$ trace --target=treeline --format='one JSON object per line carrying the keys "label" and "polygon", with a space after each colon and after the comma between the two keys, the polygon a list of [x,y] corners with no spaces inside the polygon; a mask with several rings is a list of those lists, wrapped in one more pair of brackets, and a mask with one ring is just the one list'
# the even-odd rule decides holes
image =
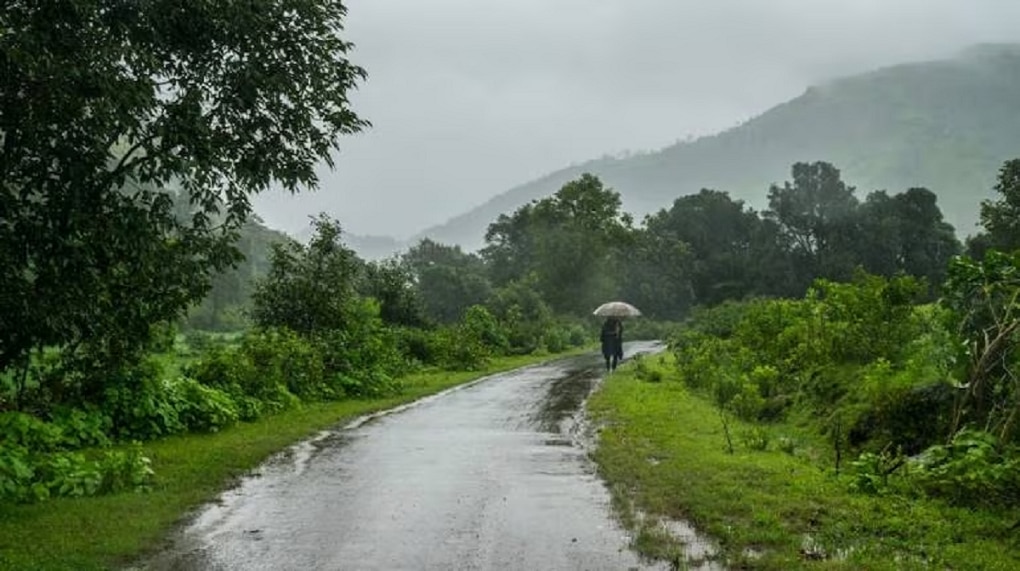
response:
{"label": "treeline", "polygon": [[[521,289],[535,293],[544,306],[541,310],[580,318],[606,299],[628,299],[654,319],[682,320],[692,308],[755,296],[802,296],[815,279],[849,280],[858,268],[876,275],[893,276],[901,273],[924,279],[928,298],[934,296],[945,277],[949,260],[962,251],[952,227],[945,222],[934,193],[919,187],[896,194],[876,190],[860,200],[854,188],[842,181],[839,170],[825,162],[794,164],[791,181],[765,188],[769,207],[759,213],[722,191],[706,189],[676,199],[672,205],[638,222],[623,210],[620,195],[589,174],[567,184],[553,196],[538,200],[496,219],[487,230],[484,248],[475,253],[425,239],[395,259],[361,264],[358,291],[384,301],[382,312],[401,324],[448,323],[458,320],[467,308]],[[212,293],[187,322],[198,330],[236,327],[243,308],[249,307],[253,278],[265,275],[271,241],[253,225],[250,233],[243,232],[247,260],[242,267],[249,278],[247,282],[234,271],[217,277]]]}
{"label": "treeline", "polygon": [[[997,509],[1020,506],[1020,354],[1017,350],[1020,325],[1020,235],[1015,214],[1020,211],[1020,159],[1003,165],[996,187],[1000,199],[983,203],[981,218],[985,231],[968,241],[969,251],[982,257],[958,256],[948,262],[941,282],[934,283],[940,298],[931,303],[930,289],[919,277],[903,274],[891,278],[859,271],[846,283],[819,278],[802,298],[733,301],[696,313],[670,342],[684,383],[717,405],[731,452],[736,444],[760,451],[772,447],[794,453],[795,441],[773,441],[770,428],[781,421],[794,422],[828,438],[835,473],[849,474],[850,489],[863,493],[910,497],[927,496],[965,506]],[[727,418],[739,418],[755,428],[737,435],[731,431]]]}

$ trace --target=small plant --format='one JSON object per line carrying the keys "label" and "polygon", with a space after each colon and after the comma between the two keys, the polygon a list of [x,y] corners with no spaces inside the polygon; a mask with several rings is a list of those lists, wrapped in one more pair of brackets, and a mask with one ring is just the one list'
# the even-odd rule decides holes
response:
{"label": "small plant", "polygon": [[763,427],[756,426],[741,432],[741,441],[745,448],[754,451],[763,451],[767,450],[770,440],[770,435],[767,429]]}
{"label": "small plant", "polygon": [[854,492],[875,495],[880,495],[889,490],[889,477],[905,463],[904,457],[898,453],[891,453],[888,447],[879,453],[864,452],[854,461],[850,462],[853,478],[849,489]]}
{"label": "small plant", "polygon": [[113,493],[124,490],[147,491],[150,487],[154,472],[151,467],[151,460],[143,454],[140,444],[136,442],[127,450],[107,452],[103,459],[98,463],[98,471],[101,476],[99,491],[103,493]]}
{"label": "small plant", "polygon": [[777,448],[781,451],[785,453],[790,455],[794,455],[798,446],[796,440],[790,437],[786,436],[782,436],[777,439]]}
{"label": "small plant", "polygon": [[634,359],[635,365],[635,374],[639,380],[654,383],[658,383],[663,381],[664,375],[662,369],[658,367],[648,359],[642,356],[640,356]]}

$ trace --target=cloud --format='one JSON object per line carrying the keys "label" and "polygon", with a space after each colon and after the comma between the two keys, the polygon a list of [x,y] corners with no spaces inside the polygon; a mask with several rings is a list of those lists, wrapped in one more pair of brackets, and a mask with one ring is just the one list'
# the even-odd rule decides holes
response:
{"label": "cloud", "polygon": [[375,124],[370,131],[344,141],[336,172],[323,171],[321,191],[292,198],[277,194],[259,198],[258,209],[271,225],[293,230],[305,225],[308,215],[325,209],[353,232],[406,237],[464,211],[517,184],[575,162],[625,150],[653,150],[692,134],[706,134],[730,127],[829,78],[901,62],[945,57],[974,42],[1017,41],[1013,24],[1020,19],[1020,4],[1011,0],[635,0],[348,0],[348,34],[357,46],[351,58],[368,69],[371,78],[353,98],[356,110]]}

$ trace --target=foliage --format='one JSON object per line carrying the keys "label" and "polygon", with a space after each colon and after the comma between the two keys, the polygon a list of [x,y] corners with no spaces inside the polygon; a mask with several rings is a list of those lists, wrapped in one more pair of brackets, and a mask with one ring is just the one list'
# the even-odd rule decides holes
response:
{"label": "foliage", "polygon": [[484,262],[478,255],[465,253],[457,246],[447,246],[424,238],[401,257],[401,261],[410,271],[415,289],[424,307],[425,314],[434,321],[447,324],[457,321],[469,307],[486,303],[492,293],[492,286],[487,276]]}
{"label": "foliage", "polygon": [[14,2],[4,5],[0,54],[0,248],[0,305],[0,372],[28,369],[32,351],[60,348],[83,376],[79,385],[83,398],[98,399],[107,369],[132,365],[143,356],[153,323],[175,320],[208,290],[208,272],[225,269],[236,260],[235,230],[251,213],[250,196],[276,183],[291,191],[316,184],[315,164],[329,162],[339,137],[368,125],[350,110],[347,95],[366,73],[346,59],[351,45],[341,38],[346,7],[334,0],[259,1],[242,3],[203,3],[182,10],[176,1],[156,1],[142,8],[130,3],[92,1],[69,3]]}
{"label": "foliage", "polygon": [[[729,419],[736,444],[733,454],[727,453],[716,407],[699,393],[684,386],[674,367],[660,383],[643,382],[634,376],[634,367],[623,366],[592,397],[587,407],[600,427],[598,448],[593,452],[600,476],[606,479],[621,521],[636,535],[647,529],[660,529],[663,521],[686,521],[718,555],[711,560],[715,566],[739,569],[778,570],[813,568],[836,569],[1013,568],[1020,562],[1011,528],[1020,512],[1003,504],[991,509],[957,506],[921,495],[903,478],[905,466],[889,475],[890,488],[874,496],[848,490],[858,476],[851,470],[837,477],[831,470],[828,446],[800,416],[768,424]],[[636,547],[649,557],[685,553],[676,538],[664,544],[639,543]],[[880,470],[895,466],[895,451],[873,473],[881,486]],[[700,561],[681,558],[675,565],[696,567]],[[784,436],[792,447],[782,450]]]}
{"label": "foliage", "polygon": [[1020,504],[1020,455],[1014,448],[1004,453],[998,448],[995,436],[987,432],[965,429],[955,435],[950,443],[931,447],[925,451],[911,472],[910,479],[929,496],[943,498],[952,503],[969,506],[980,505],[988,507]]}
{"label": "foliage", "polygon": [[397,260],[389,260],[380,262],[369,262],[365,264],[358,290],[361,295],[375,299],[380,304],[380,316],[383,322],[390,325],[420,327],[425,325],[427,321],[421,297],[414,285],[414,277],[409,268]]}
{"label": "foliage", "polygon": [[965,381],[962,386],[963,396],[955,409],[954,431],[970,421],[988,427],[1003,443],[1015,439],[1020,412],[1020,384],[1016,369],[1018,356],[1015,349],[1020,319],[1020,254],[1009,255],[990,249],[981,263],[965,258],[955,258],[949,269],[949,278],[945,285],[944,304],[951,310],[955,327],[963,341],[964,354],[962,360],[967,362]]}
{"label": "foliage", "polygon": [[88,496],[128,489],[142,489],[148,484],[152,473],[148,466],[149,460],[136,449],[126,453],[106,450],[98,461],[88,460],[84,454],[72,451],[82,445],[80,430],[84,427],[87,438],[99,440],[108,445],[109,441],[101,432],[97,437],[89,425],[90,415],[84,412],[66,415],[61,424],[45,422],[33,416],[16,412],[0,413],[0,501],[31,502],[60,496],[71,497]]}
{"label": "foliage", "polygon": [[932,427],[946,427],[952,400],[946,381],[955,363],[946,350],[953,342],[945,326],[943,313],[933,308],[918,308],[912,303],[922,292],[921,284],[908,276],[889,279],[858,273],[853,283],[837,283],[819,279],[803,300],[756,300],[697,312],[670,344],[682,379],[689,387],[709,394],[717,406],[744,420],[775,422],[795,410],[817,420],[820,431],[837,430],[833,422],[839,422],[854,448],[879,448],[892,443],[917,452],[938,438]]}
{"label": "foliage", "polygon": [[189,431],[198,432],[213,432],[235,423],[239,418],[237,406],[232,398],[226,393],[220,390],[203,385],[193,379],[186,378],[181,380],[174,386],[179,402],[177,413],[179,420]]}
{"label": "foliage", "polygon": [[532,275],[524,280],[512,282],[498,289],[487,306],[506,332],[511,352],[517,354],[527,354],[535,351],[542,346],[543,335],[553,322],[552,311],[534,287],[536,283]]}
{"label": "foliage", "polygon": [[270,269],[268,275],[257,282],[253,298],[252,316],[256,325],[263,328],[286,327],[304,336],[334,330],[344,330],[353,316],[360,262],[355,253],[343,244],[341,227],[338,222],[322,215],[313,222],[315,233],[307,247],[295,241],[274,245],[270,258]]}
{"label": "foliage", "polygon": [[847,246],[855,239],[853,219],[858,205],[853,188],[846,185],[841,179],[840,171],[827,162],[795,163],[792,168],[793,183],[787,182],[782,186],[773,185],[768,192],[769,209],[768,215],[778,223],[783,233],[791,242],[793,254],[800,259],[799,267],[803,267],[806,275],[842,279],[848,278],[851,267],[846,258]]}
{"label": "foliage", "polygon": [[986,200],[981,202],[980,217],[981,223],[986,231],[985,243],[982,249],[994,248],[1000,250],[1009,252],[1020,248],[1020,192],[1020,159],[1013,159],[1005,162],[1000,168],[994,189],[999,196],[997,200]]}
{"label": "foliage", "polygon": [[489,226],[482,255],[488,264],[494,283],[501,287],[530,278],[536,291],[555,312],[583,315],[610,296],[615,288],[608,263],[611,254],[626,243],[631,225],[631,217],[620,211],[621,203],[619,194],[605,187],[599,179],[589,174],[585,174],[576,180],[568,182],[554,195],[521,207],[511,215],[502,215]]}

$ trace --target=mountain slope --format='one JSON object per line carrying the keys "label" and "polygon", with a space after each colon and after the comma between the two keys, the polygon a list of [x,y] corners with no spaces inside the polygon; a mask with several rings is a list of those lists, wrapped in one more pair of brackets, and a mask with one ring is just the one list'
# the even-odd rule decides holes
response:
{"label": "mountain slope", "polygon": [[943,211],[962,237],[975,231],[979,201],[991,195],[996,171],[1003,161],[1020,155],[1020,45],[985,45],[969,49],[949,60],[900,65],[837,80],[807,90],[804,94],[734,128],[715,135],[668,147],[658,152],[619,159],[603,159],[567,168],[514,188],[445,223],[422,232],[420,236],[473,248],[481,246],[487,224],[531,200],[554,193],[562,184],[584,172],[592,172],[621,193],[627,211],[640,215],[668,206],[676,197],[709,188],[726,191],[756,207],[763,208],[769,184],[786,180],[792,162],[826,160],[843,170],[844,180],[857,187],[859,199],[876,188],[896,192],[923,185],[938,194]]}

